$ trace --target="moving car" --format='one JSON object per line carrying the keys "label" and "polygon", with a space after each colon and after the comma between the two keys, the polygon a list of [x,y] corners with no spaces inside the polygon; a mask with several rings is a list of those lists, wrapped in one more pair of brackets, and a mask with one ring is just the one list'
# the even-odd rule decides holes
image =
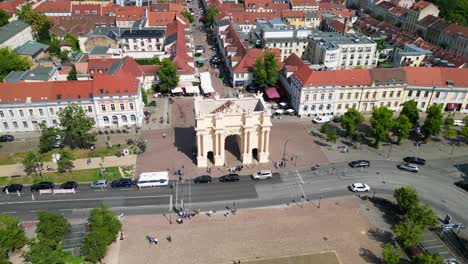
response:
{"label": "moving car", "polygon": [[39,182],[41,183],[34,184],[29,188],[31,188],[31,192],[36,191],[48,189],[53,189],[54,187],[54,183],[50,182]]}
{"label": "moving car", "polygon": [[14,136],[10,135],[3,135],[1,136],[0,137],[0,142],[10,142],[14,141]]}
{"label": "moving car", "polygon": [[197,177],[193,179],[195,180],[193,180],[195,184],[202,183],[211,183],[212,181],[212,177],[208,175],[201,175],[203,176],[199,176]]}
{"label": "moving car", "polygon": [[226,175],[219,178],[219,181],[222,182],[236,182],[240,180],[240,178],[238,174],[228,174],[230,175]]}
{"label": "moving car", "polygon": [[62,189],[76,189],[78,186],[77,182],[73,181],[67,181],[69,182],[62,183],[60,187]]}
{"label": "moving car", "polygon": [[315,117],[312,121],[315,123],[325,123],[330,121],[333,120],[334,116],[332,115],[322,115],[324,116],[319,116]]}
{"label": "moving car", "polygon": [[107,187],[107,182],[108,184],[107,180],[101,179],[102,180],[97,180],[89,185],[91,186],[89,187],[94,188],[103,188]]}
{"label": "moving car", "polygon": [[426,160],[421,158],[415,157],[406,157],[402,160],[408,163],[416,164],[420,165],[424,165],[426,164]]}
{"label": "moving car", "polygon": [[23,189],[23,185],[21,184],[11,184],[6,186],[1,190],[4,192],[6,192],[8,190],[9,193],[13,192],[17,192],[17,191],[21,192]]}
{"label": "moving car", "polygon": [[410,163],[404,162],[399,165],[398,166],[399,169],[408,171],[413,172],[418,172],[419,170],[419,169],[418,165]]}
{"label": "moving car", "polygon": [[133,184],[133,180],[129,178],[123,178],[116,180],[112,181],[111,186],[112,188],[127,187],[131,187]]}
{"label": "moving car", "polygon": [[366,160],[355,160],[357,161],[353,161],[349,163],[350,166],[354,168],[358,168],[362,167],[366,168],[370,166],[370,162]]}
{"label": "moving car", "polygon": [[464,189],[466,191],[468,191],[468,181],[460,180],[462,181],[458,181],[454,183],[457,187]]}
{"label": "moving car", "polygon": [[256,173],[252,175],[252,178],[256,180],[265,179],[271,179],[272,177],[272,172],[269,170],[263,170],[261,171]]}
{"label": "moving car", "polygon": [[353,192],[368,192],[370,191],[370,187],[366,184],[360,183],[355,183],[351,185],[350,184],[349,189]]}

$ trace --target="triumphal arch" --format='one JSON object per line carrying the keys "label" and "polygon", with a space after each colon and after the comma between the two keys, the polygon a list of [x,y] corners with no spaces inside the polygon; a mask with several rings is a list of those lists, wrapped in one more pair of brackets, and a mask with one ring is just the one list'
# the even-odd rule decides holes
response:
{"label": "triumphal arch", "polygon": [[269,151],[270,133],[272,125],[271,120],[271,112],[260,93],[253,95],[245,96],[240,92],[237,98],[220,98],[216,94],[213,99],[206,99],[197,95],[194,102],[196,139],[197,151],[197,163],[198,167],[207,167],[211,163],[215,166],[221,166],[225,165],[225,141],[227,137],[234,136],[240,151],[239,157],[243,164],[252,164],[253,162],[264,163],[269,161]]}

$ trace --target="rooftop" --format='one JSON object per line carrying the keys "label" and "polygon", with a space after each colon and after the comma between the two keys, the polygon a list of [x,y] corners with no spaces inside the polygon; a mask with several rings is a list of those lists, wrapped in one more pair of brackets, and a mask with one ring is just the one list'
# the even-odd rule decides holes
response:
{"label": "rooftop", "polygon": [[165,33],[165,29],[134,29],[132,30],[126,30],[122,32],[121,37],[122,38],[160,38],[164,37]]}
{"label": "rooftop", "polygon": [[43,44],[32,40],[25,43],[25,44],[15,49],[15,52],[20,55],[24,55],[33,56],[42,51],[48,50],[49,46],[45,44]]}
{"label": "rooftop", "polygon": [[29,24],[21,20],[16,20],[7,24],[0,28],[0,44],[2,44],[6,41],[18,34],[20,32],[29,27]]}
{"label": "rooftop", "polygon": [[57,69],[54,67],[49,67],[39,66],[31,70],[25,72],[21,71],[17,72],[11,72],[4,78],[4,82],[14,83],[24,81],[48,81],[52,75]]}

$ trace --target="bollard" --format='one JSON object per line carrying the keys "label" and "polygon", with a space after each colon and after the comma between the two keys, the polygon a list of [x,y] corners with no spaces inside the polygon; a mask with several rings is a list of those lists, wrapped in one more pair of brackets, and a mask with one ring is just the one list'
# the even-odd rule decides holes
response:
{"label": "bollard", "polygon": [[17,192],[17,193],[20,198],[21,195],[19,191],[18,189]]}

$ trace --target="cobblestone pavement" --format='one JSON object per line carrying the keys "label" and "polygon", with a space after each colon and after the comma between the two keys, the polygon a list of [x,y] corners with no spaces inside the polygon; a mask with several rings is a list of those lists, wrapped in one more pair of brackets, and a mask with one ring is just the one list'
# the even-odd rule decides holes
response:
{"label": "cobblestone pavement", "polygon": [[[230,263],[239,260],[243,263],[251,260],[334,251],[342,263],[379,263],[381,256],[381,243],[367,233],[373,228],[369,223],[361,206],[362,201],[355,198],[346,198],[333,200],[323,200],[320,208],[310,203],[304,204],[303,208],[295,206],[285,206],[273,208],[238,210],[236,214],[225,216],[225,212],[217,212],[211,216],[201,213],[191,220],[187,220],[182,224],[168,224],[169,216],[127,216],[124,221],[123,231],[126,235],[125,239],[119,245],[111,244],[110,253],[103,262],[108,263],[107,259],[117,259],[112,254],[118,254],[119,261],[112,264],[137,263],[207,263]],[[146,235],[156,237],[159,243],[151,246],[146,239]],[[120,247],[120,251],[111,249],[115,246]],[[167,241],[167,236],[171,236],[171,242]]]}
{"label": "cobblestone pavement", "polygon": [[148,101],[156,101],[156,107],[145,107],[145,111],[151,112],[151,115],[147,122],[143,120],[142,130],[143,130],[166,129],[170,127],[170,105],[167,97],[162,97],[158,98],[152,98]]}

